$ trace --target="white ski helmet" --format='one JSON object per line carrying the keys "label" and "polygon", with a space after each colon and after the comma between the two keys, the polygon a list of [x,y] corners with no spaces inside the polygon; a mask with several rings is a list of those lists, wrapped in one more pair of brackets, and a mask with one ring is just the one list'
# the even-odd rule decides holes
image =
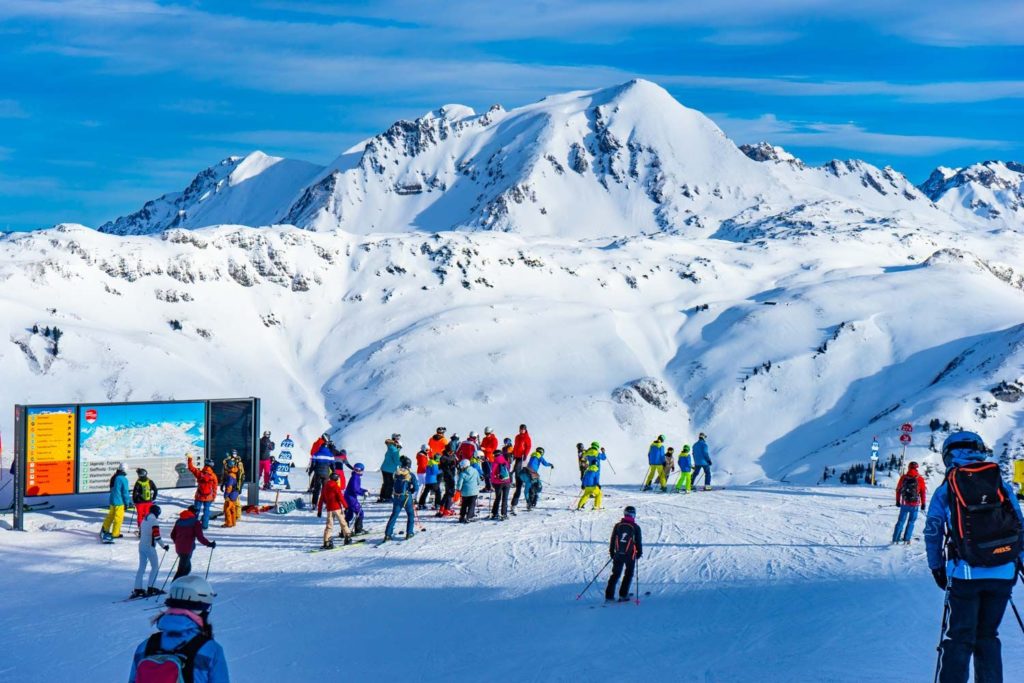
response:
{"label": "white ski helmet", "polygon": [[213,600],[216,595],[210,583],[203,578],[195,575],[188,575],[174,580],[170,585],[165,604],[170,607],[201,611],[205,610],[212,606]]}
{"label": "white ski helmet", "polygon": [[485,427],[484,431],[485,435],[488,435],[492,433],[492,429],[488,426],[489,427]]}
{"label": "white ski helmet", "polygon": [[470,461],[467,459],[462,459],[461,461],[460,459],[458,466],[460,470],[462,470],[467,469],[470,465]]}
{"label": "white ski helmet", "polygon": [[468,437],[470,439],[475,439],[477,435],[475,431],[470,431]]}

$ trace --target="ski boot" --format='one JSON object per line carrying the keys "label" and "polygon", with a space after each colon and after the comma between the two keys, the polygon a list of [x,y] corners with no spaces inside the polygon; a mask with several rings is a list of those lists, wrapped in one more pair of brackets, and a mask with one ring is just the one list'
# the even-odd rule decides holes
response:
{"label": "ski boot", "polygon": [[147,591],[146,595],[149,597],[154,596],[161,595],[165,594],[165,591],[159,589],[154,586],[150,586]]}
{"label": "ski boot", "polygon": [[351,536],[348,536],[344,537],[343,545],[348,546],[346,545],[351,545],[353,542]]}
{"label": "ski boot", "polygon": [[334,546],[333,539],[328,539],[328,540],[324,542],[321,548],[321,550],[330,550],[334,548]]}
{"label": "ski boot", "polygon": [[509,514],[512,516],[517,516],[517,514],[514,508],[512,508],[509,510]]}
{"label": "ski boot", "polygon": [[642,492],[650,491],[651,490],[651,486],[649,485],[644,485],[642,488]]}
{"label": "ski boot", "polygon": [[500,517],[500,521],[507,521],[508,519],[508,515],[501,515]]}
{"label": "ski boot", "polygon": [[146,597],[147,595],[146,591],[142,589],[134,589],[132,593],[128,599],[134,599]]}
{"label": "ski boot", "polygon": [[625,596],[620,596],[617,601],[621,603],[628,602],[632,599],[632,595],[634,594],[630,593]]}

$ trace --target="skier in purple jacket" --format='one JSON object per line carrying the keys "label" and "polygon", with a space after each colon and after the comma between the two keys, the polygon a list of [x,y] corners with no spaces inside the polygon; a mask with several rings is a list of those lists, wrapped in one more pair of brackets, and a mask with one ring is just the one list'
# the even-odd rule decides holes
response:
{"label": "skier in purple jacket", "polygon": [[363,528],[364,515],[360,499],[367,494],[367,490],[361,487],[361,479],[364,472],[364,465],[356,462],[344,493],[344,498],[347,506],[345,512],[346,523],[351,526],[354,518],[355,522],[353,535],[362,535],[367,533]]}

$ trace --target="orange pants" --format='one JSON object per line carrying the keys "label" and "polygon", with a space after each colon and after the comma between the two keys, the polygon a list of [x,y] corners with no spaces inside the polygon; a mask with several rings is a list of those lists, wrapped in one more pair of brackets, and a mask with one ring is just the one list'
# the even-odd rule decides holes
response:
{"label": "orange pants", "polygon": [[225,498],[224,503],[224,527],[234,527],[239,519],[241,507],[238,501],[232,501],[229,499]]}

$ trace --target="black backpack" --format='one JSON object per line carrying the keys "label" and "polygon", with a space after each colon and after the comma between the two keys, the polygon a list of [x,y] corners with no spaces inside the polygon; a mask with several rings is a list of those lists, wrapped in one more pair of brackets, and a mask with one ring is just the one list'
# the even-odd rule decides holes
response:
{"label": "black backpack", "polygon": [[636,526],[627,522],[621,522],[614,527],[612,547],[614,557],[618,559],[630,559],[636,557]]}
{"label": "black backpack", "polygon": [[904,475],[903,482],[900,491],[900,497],[901,505],[919,507],[921,502],[918,476]]}
{"label": "black backpack", "polygon": [[949,545],[953,555],[976,567],[992,567],[1012,562],[1020,556],[1022,548],[1020,522],[1004,488],[1001,473],[997,464],[991,461],[952,468],[946,476],[951,528]]}

